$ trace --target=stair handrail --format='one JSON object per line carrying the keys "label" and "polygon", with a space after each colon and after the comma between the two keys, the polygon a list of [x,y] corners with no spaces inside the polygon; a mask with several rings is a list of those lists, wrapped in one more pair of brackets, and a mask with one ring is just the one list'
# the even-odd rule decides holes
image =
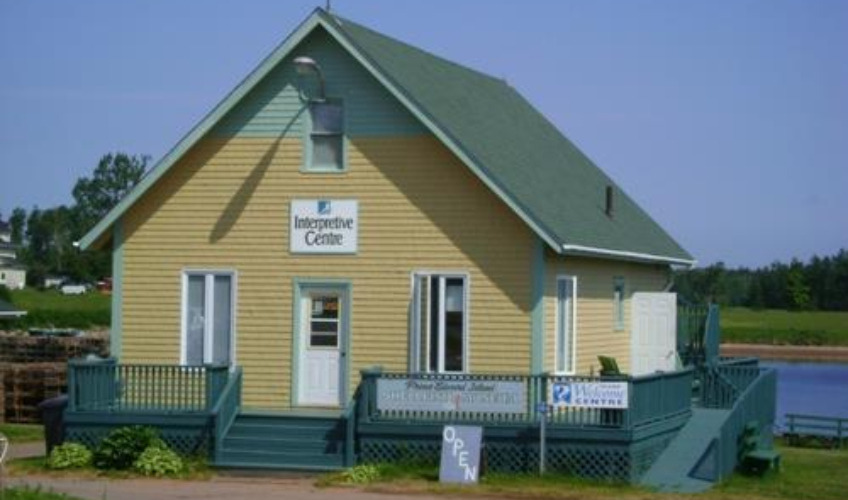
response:
{"label": "stair handrail", "polygon": [[[773,423],[776,403],[776,371],[771,368],[759,368],[758,376],[742,391],[732,406],[729,415],[720,430],[720,448],[716,454],[716,466],[717,480],[721,480],[733,472],[738,464],[738,444],[737,440],[744,426],[751,421],[756,421],[761,429]],[[770,431],[762,436],[770,439]]]}
{"label": "stair handrail", "polygon": [[210,418],[214,443],[213,456],[216,460],[220,459],[224,438],[235,420],[241,407],[242,371],[242,367],[235,367],[231,372],[226,385],[220,393],[218,398],[210,412]]}

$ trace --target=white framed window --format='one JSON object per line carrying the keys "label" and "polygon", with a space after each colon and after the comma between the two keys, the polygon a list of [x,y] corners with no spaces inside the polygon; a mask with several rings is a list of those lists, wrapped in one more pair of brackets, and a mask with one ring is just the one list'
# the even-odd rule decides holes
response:
{"label": "white framed window", "polygon": [[577,278],[573,276],[557,276],[557,294],[555,332],[556,347],[555,354],[555,372],[563,374],[574,374],[576,361],[576,316]]}
{"label": "white framed window", "polygon": [[329,99],[321,101],[311,101],[308,108],[309,114],[309,128],[306,161],[304,167],[305,171],[310,172],[328,173],[341,172],[345,170],[344,136],[344,108],[341,100],[335,99]]}
{"label": "white framed window", "polygon": [[232,271],[188,270],[183,272],[181,364],[185,365],[218,364],[235,364],[235,315],[236,293],[236,274]]}
{"label": "white framed window", "polygon": [[624,314],[625,312],[624,304],[625,296],[625,281],[623,277],[615,277],[613,280],[613,321],[615,330],[623,330],[625,322]]}
{"label": "white framed window", "polygon": [[413,272],[409,362],[410,371],[414,373],[467,373],[469,369],[468,343],[469,321],[468,307],[469,301],[469,279],[467,273],[431,272]]}

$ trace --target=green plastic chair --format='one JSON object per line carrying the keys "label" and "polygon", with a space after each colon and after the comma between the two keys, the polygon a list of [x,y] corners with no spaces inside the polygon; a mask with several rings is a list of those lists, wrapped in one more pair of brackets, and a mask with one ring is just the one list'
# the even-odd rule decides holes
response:
{"label": "green plastic chair", "polygon": [[602,377],[611,376],[621,376],[622,374],[615,358],[606,356],[598,356],[598,359],[601,366],[600,374]]}

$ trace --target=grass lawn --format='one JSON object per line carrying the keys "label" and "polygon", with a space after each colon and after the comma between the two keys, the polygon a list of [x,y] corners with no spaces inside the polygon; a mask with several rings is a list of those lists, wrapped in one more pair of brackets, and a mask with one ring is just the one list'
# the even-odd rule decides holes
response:
{"label": "grass lawn", "polygon": [[95,292],[90,292],[79,295],[63,295],[57,290],[48,290],[42,291],[32,288],[11,291],[11,298],[14,305],[26,311],[27,315],[11,323],[13,328],[25,329],[32,327],[85,328],[109,325],[111,312],[111,296]]}
{"label": "grass lawn", "polygon": [[38,441],[43,441],[44,437],[43,426],[39,424],[0,424],[0,432],[4,435],[13,443],[20,443]]}
{"label": "grass lawn", "polygon": [[745,308],[722,308],[721,315],[722,341],[732,343],[765,344],[798,345],[835,345],[848,346],[848,312],[791,311],[775,310],[753,310]]}
{"label": "grass lawn", "polygon": [[[449,495],[460,493],[470,496],[547,499],[618,500],[695,498],[709,500],[729,499],[734,500],[844,500],[848,491],[848,450],[839,451],[778,446],[784,458],[780,473],[769,472],[764,478],[737,476],[705,493],[695,495],[660,493],[633,486],[592,482],[561,475],[552,475],[541,478],[531,475],[510,475],[490,474],[482,478],[479,486],[464,487],[439,485],[437,469],[430,467],[415,467],[392,464],[377,465],[379,478],[366,484],[364,488],[370,491],[404,493],[442,493]],[[335,486],[346,483],[344,472],[323,477],[318,483],[322,486]]]}
{"label": "grass lawn", "polygon": [[79,295],[64,295],[57,290],[53,289],[43,291],[28,287],[21,290],[12,290],[11,295],[13,304],[25,310],[45,309],[50,310],[75,311],[99,311],[110,308],[110,296],[95,291]]}
{"label": "grass lawn", "polygon": [[78,500],[78,497],[74,497],[60,493],[56,493],[35,488],[21,487],[14,487],[0,490],[0,499],[5,500]]}
{"label": "grass lawn", "polygon": [[[42,456],[14,459],[6,465],[7,472],[11,475],[24,475],[33,474],[60,477],[70,477],[90,479],[97,478],[122,479],[150,478],[131,470],[103,470],[90,466],[84,468],[56,470],[48,468],[46,458]],[[185,468],[180,474],[168,476],[168,479],[193,480],[207,480],[214,476],[214,472],[205,458],[183,457]]]}

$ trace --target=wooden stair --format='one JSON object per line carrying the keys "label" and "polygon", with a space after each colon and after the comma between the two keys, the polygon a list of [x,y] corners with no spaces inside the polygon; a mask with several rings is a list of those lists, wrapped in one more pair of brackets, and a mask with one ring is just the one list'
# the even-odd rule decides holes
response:
{"label": "wooden stair", "polygon": [[345,438],[344,421],[338,412],[295,412],[288,414],[243,413],[238,415],[224,438],[222,449],[215,463],[215,467],[314,471],[330,471],[344,468],[344,454]]}

